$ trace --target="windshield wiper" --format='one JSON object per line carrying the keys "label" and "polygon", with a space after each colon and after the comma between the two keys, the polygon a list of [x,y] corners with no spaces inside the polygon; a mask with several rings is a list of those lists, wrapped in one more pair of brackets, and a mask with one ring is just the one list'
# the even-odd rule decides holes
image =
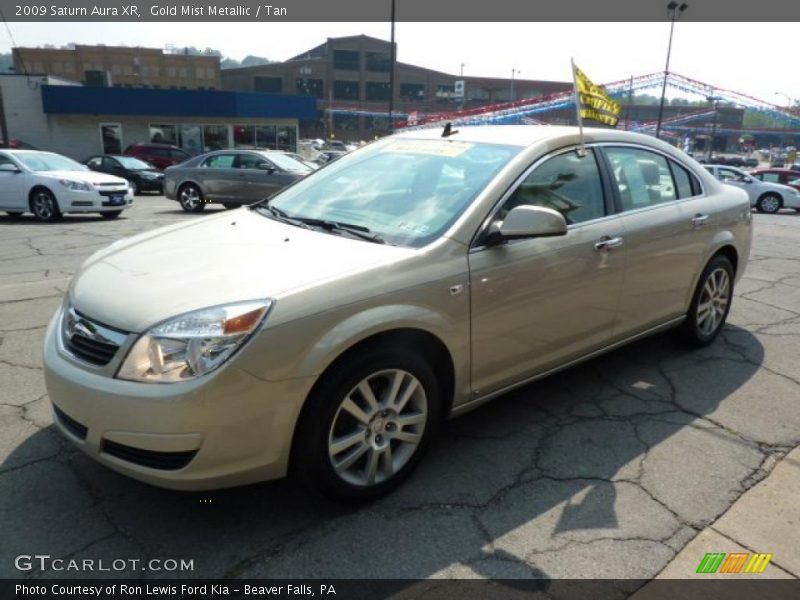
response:
{"label": "windshield wiper", "polygon": [[292,217],[295,219],[302,222],[311,227],[318,227],[329,232],[334,232],[345,233],[364,240],[380,244],[388,243],[379,235],[372,232],[369,228],[359,225],[307,217]]}
{"label": "windshield wiper", "polygon": [[259,203],[251,207],[251,208],[258,211],[272,219],[298,227],[310,229],[310,226],[300,219],[294,218],[290,216],[284,211],[267,203]]}

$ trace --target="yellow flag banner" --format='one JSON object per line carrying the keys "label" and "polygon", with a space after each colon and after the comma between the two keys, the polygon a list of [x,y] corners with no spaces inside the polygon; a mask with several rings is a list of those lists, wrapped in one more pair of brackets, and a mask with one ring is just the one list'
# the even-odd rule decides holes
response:
{"label": "yellow flag banner", "polygon": [[590,119],[613,127],[617,125],[622,108],[621,104],[609,96],[603,87],[593,83],[578,67],[574,67],[577,96],[579,103],[580,115],[582,119]]}

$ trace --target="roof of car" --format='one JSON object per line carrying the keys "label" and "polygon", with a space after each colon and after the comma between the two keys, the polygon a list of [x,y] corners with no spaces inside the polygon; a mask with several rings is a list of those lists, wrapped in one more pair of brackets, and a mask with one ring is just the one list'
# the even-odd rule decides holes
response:
{"label": "roof of car", "polygon": [[761,168],[755,169],[750,172],[755,173],[769,172],[784,173],[800,173],[800,171],[794,169],[774,167],[765,168]]}
{"label": "roof of car", "polygon": [[[454,125],[452,134],[448,139],[466,141],[478,143],[496,143],[524,146],[528,146],[546,140],[564,137],[573,137],[579,132],[576,126],[500,125],[470,126]],[[656,140],[651,136],[625,131],[602,128],[583,128],[584,136],[587,142],[596,141],[640,141],[652,143]],[[433,127],[397,133],[397,137],[423,139],[441,139],[442,127]]]}

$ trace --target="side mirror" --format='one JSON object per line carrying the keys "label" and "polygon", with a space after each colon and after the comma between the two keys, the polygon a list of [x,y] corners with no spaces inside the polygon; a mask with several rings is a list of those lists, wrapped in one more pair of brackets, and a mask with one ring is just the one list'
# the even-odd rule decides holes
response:
{"label": "side mirror", "polygon": [[739,178],[739,181],[745,183],[753,183],[754,180],[750,177],[746,176],[743,176]]}
{"label": "side mirror", "polygon": [[513,208],[502,222],[495,222],[490,227],[486,244],[495,245],[507,240],[540,237],[564,236],[567,232],[567,223],[562,214],[555,210],[537,206],[524,205]]}
{"label": "side mirror", "polygon": [[265,171],[269,174],[273,174],[276,170],[277,169],[273,166],[266,163],[262,163],[258,165],[258,168]]}
{"label": "side mirror", "polygon": [[4,172],[19,173],[21,172],[21,170],[13,164],[7,163],[3,163],[5,164],[0,164],[0,172]]}

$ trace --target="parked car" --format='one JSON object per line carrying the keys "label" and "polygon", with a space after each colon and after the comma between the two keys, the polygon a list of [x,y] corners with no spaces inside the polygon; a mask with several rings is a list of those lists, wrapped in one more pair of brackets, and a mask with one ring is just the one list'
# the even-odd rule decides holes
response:
{"label": "parked car", "polygon": [[163,195],[164,183],[164,174],[149,163],[131,156],[107,155],[96,155],[85,160],[84,164],[94,171],[104,172],[124,178],[130,183],[134,194],[138,194],[142,192],[157,192]]}
{"label": "parked car", "polygon": [[165,194],[167,198],[178,201],[186,212],[201,212],[209,203],[221,203],[227,208],[234,208],[261,200],[310,173],[311,168],[277,151],[238,150],[222,150],[198,156],[178,166],[168,168],[165,172]]}
{"label": "parked car", "polygon": [[705,165],[706,169],[719,180],[727,184],[737,187],[746,191],[751,203],[759,212],[768,213],[776,213],[782,208],[792,208],[796,210],[800,209],[800,192],[795,188],[785,185],[763,181],[736,168],[720,165]]}
{"label": "parked car", "polygon": [[191,155],[186,152],[179,147],[167,144],[147,143],[136,143],[127,147],[124,152],[125,155],[134,156],[151,164],[158,169],[163,170],[170,166],[180,164],[192,158]]}
{"label": "parked car", "polygon": [[[37,150],[38,148],[21,140],[14,138],[9,138],[8,149],[20,149]],[[0,150],[4,145],[2,138],[0,138]]]}
{"label": "parked car", "polygon": [[81,213],[98,212],[106,219],[116,218],[133,203],[133,194],[126,180],[112,175],[94,172],[79,163],[59,154],[41,151],[0,149],[0,209],[15,217],[30,211],[39,221],[56,221],[65,213]]}
{"label": "parked car", "polygon": [[102,464],[150,484],[179,489],[211,489],[294,475],[331,496],[360,500],[377,497],[400,483],[417,464],[443,418],[461,414],[504,392],[645,335],[675,327],[691,346],[710,345],[722,329],[751,248],[752,216],[745,192],[720,183],[684,153],[652,137],[608,129],[584,129],[586,147],[577,146],[577,129],[552,126],[466,126],[444,139],[440,130],[421,130],[387,137],[354,151],[270,198],[232,215],[223,213],[141,234],[97,252],[81,266],[47,331],[44,346],[45,377],[58,428],[73,443]]}
{"label": "parked car", "polygon": [[800,170],[794,170],[782,168],[764,168],[751,171],[749,175],[761,181],[786,185],[794,188],[800,191],[800,186],[793,183],[800,177]]}

